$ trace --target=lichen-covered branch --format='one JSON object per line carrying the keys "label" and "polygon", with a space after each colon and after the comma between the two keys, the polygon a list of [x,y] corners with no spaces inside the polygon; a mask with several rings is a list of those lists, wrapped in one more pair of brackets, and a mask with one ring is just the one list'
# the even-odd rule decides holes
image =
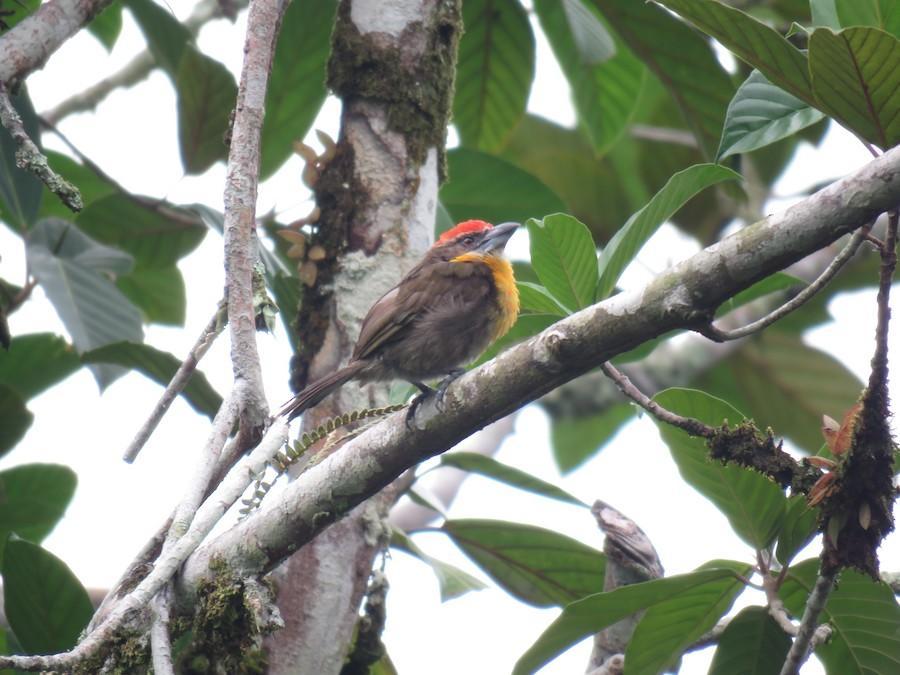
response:
{"label": "lichen-covered branch", "polygon": [[21,81],[32,71],[42,67],[51,54],[113,1],[111,0],[51,0],[40,6],[37,10],[0,37],[0,53],[3,57],[0,61],[0,83],[7,85],[14,85]]}
{"label": "lichen-covered branch", "polygon": [[276,499],[272,500],[259,512],[207,544],[186,563],[184,580],[191,587],[204,577],[210,558],[221,557],[236,570],[264,572],[317,535],[324,528],[418,462],[446,450],[467,435],[621,353],[667,331],[689,327],[705,320],[721,303],[747,287],[871,221],[878,214],[900,203],[900,148],[895,148],[848,176],[783,212],[751,225],[687,259],[639,290],[627,291],[566,318],[457,380],[448,389],[444,400],[446,411],[440,414],[427,401],[417,413],[414,430],[406,427],[403,414],[394,415],[350,441],[340,450],[303,473]]}
{"label": "lichen-covered branch", "polygon": [[6,85],[0,80],[0,123],[12,136],[18,147],[15,154],[16,167],[33,174],[71,210],[76,213],[83,208],[83,201],[79,189],[50,168],[47,158],[28,135],[25,129],[21,118],[11,102]]}
{"label": "lichen-covered branch", "polygon": [[[817,642],[821,642],[822,638],[816,639],[818,617],[824,607],[828,597],[834,586],[835,574],[823,572],[819,575],[808,599],[799,625],[796,630],[796,635],[782,668],[780,675],[798,675],[801,667],[808,658],[811,650]],[[826,640],[831,630],[826,633],[820,633]]]}

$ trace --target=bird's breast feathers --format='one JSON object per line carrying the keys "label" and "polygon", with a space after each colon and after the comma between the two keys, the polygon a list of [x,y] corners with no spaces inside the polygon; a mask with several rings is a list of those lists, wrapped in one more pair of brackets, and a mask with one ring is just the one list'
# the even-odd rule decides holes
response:
{"label": "bird's breast feathers", "polygon": [[519,297],[512,266],[508,260],[502,257],[493,255],[485,255],[475,252],[468,252],[452,259],[451,263],[480,263],[486,265],[490,270],[496,292],[497,306],[499,314],[491,339],[491,343],[506,334],[515,323],[519,312]]}

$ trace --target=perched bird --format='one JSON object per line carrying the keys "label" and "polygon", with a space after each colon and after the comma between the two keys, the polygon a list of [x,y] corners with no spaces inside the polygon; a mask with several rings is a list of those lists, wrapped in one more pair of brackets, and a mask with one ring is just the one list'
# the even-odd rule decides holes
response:
{"label": "perched bird", "polygon": [[511,264],[502,256],[505,245],[518,227],[518,223],[506,223],[496,226],[480,220],[468,220],[443,233],[421,260],[397,285],[382,296],[367,313],[351,357],[346,366],[308,386],[284,405],[278,413],[292,419],[319,402],[348,381],[368,382],[401,379],[412,383],[422,391],[423,398],[435,392],[424,381],[447,376],[438,388],[439,400],[450,381],[464,372],[460,367],[472,361],[515,323],[519,307],[518,293]]}

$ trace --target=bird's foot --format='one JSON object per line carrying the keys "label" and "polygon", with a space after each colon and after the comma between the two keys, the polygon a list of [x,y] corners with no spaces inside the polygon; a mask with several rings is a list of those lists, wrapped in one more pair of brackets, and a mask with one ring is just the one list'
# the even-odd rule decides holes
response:
{"label": "bird's foot", "polygon": [[441,412],[445,412],[444,403],[444,399],[447,389],[451,383],[457,379],[465,373],[465,369],[459,368],[451,370],[448,374],[439,384],[436,391],[437,395],[436,404],[437,409]]}
{"label": "bird's foot", "polygon": [[422,403],[429,397],[435,393],[435,390],[421,382],[412,382],[419,389],[421,393],[414,398],[410,403],[405,418],[405,422],[408,429],[413,430],[414,428],[413,421],[417,410]]}

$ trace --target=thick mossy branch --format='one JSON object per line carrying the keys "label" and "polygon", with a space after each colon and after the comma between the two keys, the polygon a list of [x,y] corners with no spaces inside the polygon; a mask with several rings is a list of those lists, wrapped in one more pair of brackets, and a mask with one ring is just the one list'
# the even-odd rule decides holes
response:
{"label": "thick mossy branch", "polygon": [[420,58],[414,58],[390,45],[381,44],[377,33],[362,35],[351,18],[351,2],[341,2],[332,39],[332,54],[328,68],[328,85],[342,100],[365,99],[386,106],[389,128],[403,135],[410,158],[419,166],[423,163],[429,148],[437,148],[440,154],[439,169],[441,181],[446,177],[445,145],[454,89],[457,47],[461,32],[461,11],[458,1],[439,2],[431,27],[414,21],[405,28],[398,42],[414,45],[426,39]]}
{"label": "thick mossy branch", "polygon": [[822,474],[818,469],[796,460],[782,449],[782,442],[776,442],[771,431],[761,432],[753,421],[746,420],[731,428],[726,424],[716,429],[714,435],[707,440],[711,458],[725,462],[733,462],[741,466],[753,469],[769,477],[784,488],[790,488],[793,494],[807,494]]}

